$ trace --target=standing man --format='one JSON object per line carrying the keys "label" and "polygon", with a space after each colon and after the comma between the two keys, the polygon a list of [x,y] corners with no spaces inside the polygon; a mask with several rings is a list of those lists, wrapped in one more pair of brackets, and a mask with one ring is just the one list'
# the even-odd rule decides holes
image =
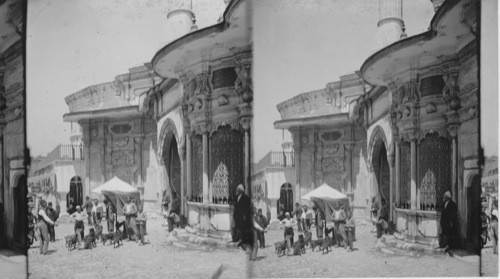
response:
{"label": "standing man", "polygon": [[294,210],[294,214],[297,221],[298,231],[301,232],[302,232],[302,224],[301,219],[303,211],[302,208],[298,202],[296,204],[296,209]]}
{"label": "standing man", "polygon": [[[130,197],[126,197],[126,203],[123,208],[123,211],[126,218],[125,223],[125,230],[127,230],[127,234],[130,241],[131,240],[137,241],[136,237],[138,236],[137,226],[135,220],[137,216],[137,208],[136,204],[132,201]],[[128,232],[131,228],[134,234],[132,238]]]}
{"label": "standing man", "polygon": [[45,200],[41,200],[40,203],[40,209],[38,212],[38,223],[37,225],[40,231],[40,254],[44,255],[48,254],[47,253],[49,242],[49,238],[48,227],[51,226],[57,226],[57,223],[53,222],[46,214],[47,204]]}
{"label": "standing man", "polygon": [[82,211],[80,206],[76,206],[76,212],[73,213],[70,217],[75,219],[75,223],[74,228],[75,234],[77,231],[77,229],[80,229],[80,237],[81,237],[80,241],[82,241],[84,238],[84,229],[85,229],[84,225],[84,221],[88,216],[83,212]]}
{"label": "standing man", "polygon": [[232,242],[238,242],[239,246],[243,244],[252,244],[252,229],[253,217],[251,211],[251,203],[250,199],[244,192],[244,186],[241,184],[239,184],[236,189],[236,201],[234,205],[234,209],[233,216],[234,221],[235,237]]}
{"label": "standing man", "polygon": [[[46,207],[46,212],[47,216],[51,219],[51,221],[55,222],[58,218],[56,210],[52,207],[52,202],[49,202],[48,205],[47,209]],[[55,230],[53,225],[48,225],[48,230],[50,238],[50,242],[55,242]]]}
{"label": "standing man", "polygon": [[136,219],[139,233],[140,243],[139,245],[143,245],[146,243],[144,237],[146,233],[145,228],[147,219],[147,215],[146,214],[143,210],[143,206],[141,205],[139,205],[138,209],[139,211],[138,216]]}
{"label": "standing man", "polygon": [[[291,218],[291,216],[289,212],[286,212],[285,215],[285,219],[282,220],[281,223],[284,227],[284,240],[286,241],[288,236],[289,238],[290,236],[290,245],[293,245],[294,239],[294,235],[293,226],[294,226],[296,222],[295,220]],[[289,249],[292,247],[288,247]]]}
{"label": "standing man", "polygon": [[346,215],[345,211],[341,208],[339,202],[335,202],[332,217],[334,224],[334,233],[336,241],[336,248],[340,245],[344,247],[344,243],[347,241],[347,237],[345,231]]}
{"label": "standing man", "polygon": [[315,217],[315,223],[317,238],[319,239],[323,238],[324,220],[324,218],[321,212],[314,206],[313,205],[313,209]]}
{"label": "standing man", "polygon": [[84,206],[86,210],[88,221],[88,225],[92,225],[92,212],[93,204],[90,200],[89,196],[86,197],[86,201],[84,205]]}
{"label": "standing man", "polygon": [[259,208],[255,217],[255,222],[258,224],[261,229],[262,230],[258,230],[257,228],[258,234],[258,240],[260,244],[260,248],[265,248],[265,239],[264,230],[267,228],[268,222],[267,218],[263,216],[262,211],[263,210]]}
{"label": "standing man", "polygon": [[[250,261],[255,261],[257,258],[257,254],[258,252],[260,235],[262,235],[263,236],[266,231],[263,227],[261,227],[257,221],[257,216],[260,214],[256,214],[252,220],[253,241],[252,245],[250,247],[250,255],[249,257]],[[259,209],[261,217],[265,219],[266,218],[262,215],[262,211],[263,210]],[[263,247],[263,242],[260,243],[262,249]]]}
{"label": "standing man", "polygon": [[493,254],[497,254],[498,253],[497,249],[498,241],[498,200],[494,200],[493,205],[494,206],[491,212],[490,232],[490,238],[493,242]]}
{"label": "standing man", "polygon": [[444,193],[443,200],[444,204],[443,209],[441,213],[441,218],[440,222],[443,239],[443,243],[441,243],[440,247],[443,248],[445,253],[448,252],[452,257],[452,250],[454,247],[455,241],[455,237],[457,225],[457,217],[458,209],[456,204],[451,198],[451,194],[448,190]]}
{"label": "standing man", "polygon": [[106,211],[106,219],[107,223],[108,233],[110,233],[114,232],[115,211],[113,206],[108,200],[104,200],[105,207]]}

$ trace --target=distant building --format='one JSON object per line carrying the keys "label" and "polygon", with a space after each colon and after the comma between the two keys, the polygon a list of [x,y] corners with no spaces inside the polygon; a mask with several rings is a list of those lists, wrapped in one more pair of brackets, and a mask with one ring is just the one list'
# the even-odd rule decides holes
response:
{"label": "distant building", "polygon": [[80,205],[84,203],[83,179],[85,176],[85,164],[83,154],[83,145],[59,145],[45,157],[38,157],[31,162],[28,178],[28,190],[30,195],[41,197],[48,202],[52,202],[54,208],[59,209],[60,214],[65,215],[71,198],[75,203]]}
{"label": "distant building", "polygon": [[252,193],[252,199],[254,206],[258,209],[262,209],[263,215],[270,219],[277,219],[282,209],[285,213],[293,211],[295,201],[293,196],[292,185],[296,185],[295,160],[295,155],[291,143],[284,143],[282,151],[272,151],[268,153],[252,167],[253,173],[251,177]]}

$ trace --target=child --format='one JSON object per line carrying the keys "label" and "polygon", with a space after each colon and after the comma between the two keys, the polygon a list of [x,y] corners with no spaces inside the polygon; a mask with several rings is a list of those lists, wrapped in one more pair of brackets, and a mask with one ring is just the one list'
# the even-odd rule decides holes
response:
{"label": "child", "polygon": [[347,218],[346,223],[344,226],[346,231],[347,237],[347,252],[349,252],[353,251],[354,230],[355,228],[355,220],[354,218],[351,210],[348,210],[347,213]]}

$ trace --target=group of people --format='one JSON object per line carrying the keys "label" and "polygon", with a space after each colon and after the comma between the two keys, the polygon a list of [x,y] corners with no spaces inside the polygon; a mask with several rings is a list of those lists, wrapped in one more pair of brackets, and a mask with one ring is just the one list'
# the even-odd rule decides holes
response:
{"label": "group of people", "polygon": [[339,202],[334,203],[334,209],[332,214],[333,226],[328,228],[326,224],[325,217],[322,212],[313,205],[311,214],[307,211],[308,207],[306,206],[301,206],[298,202],[294,211],[295,219],[293,219],[289,211],[284,214],[284,218],[280,218],[280,222],[284,229],[284,239],[290,238],[291,244],[294,242],[294,226],[297,225],[298,232],[310,232],[313,223],[315,225],[316,231],[316,235],[318,239],[323,239],[323,235],[328,238],[331,232],[332,234],[331,240],[335,243],[335,247],[341,246],[347,249],[348,252],[353,251],[353,243],[355,235],[355,220],[350,210],[346,211],[341,207]]}
{"label": "group of people", "polygon": [[[75,222],[74,227],[75,235],[78,231],[82,240],[85,236],[85,226],[84,221],[87,220],[87,225],[95,227],[101,226],[102,217],[106,219],[108,233],[112,233],[124,226],[123,234],[131,240],[145,244],[146,226],[147,216],[143,209],[142,205],[137,206],[130,197],[126,198],[123,212],[125,216],[125,220],[121,221],[117,220],[116,210],[113,204],[107,200],[104,200],[104,207],[98,204],[97,200],[91,201],[89,197],[86,197],[86,201],[82,206],[71,203],[68,209],[68,213],[70,213],[70,218]],[[52,203],[39,198],[38,207],[34,211],[28,210],[28,223],[29,229],[34,231],[38,230],[40,245],[40,254],[45,255],[47,254],[49,242],[55,242],[55,228],[58,224],[59,212],[52,207]],[[35,202],[28,200],[30,209],[34,209]]]}
{"label": "group of people", "polygon": [[181,202],[180,198],[176,192],[172,192],[172,198],[170,199],[168,195],[166,190],[164,190],[162,202],[162,214],[165,220],[163,226],[167,226],[169,232],[173,230],[175,226],[180,227],[180,216]]}

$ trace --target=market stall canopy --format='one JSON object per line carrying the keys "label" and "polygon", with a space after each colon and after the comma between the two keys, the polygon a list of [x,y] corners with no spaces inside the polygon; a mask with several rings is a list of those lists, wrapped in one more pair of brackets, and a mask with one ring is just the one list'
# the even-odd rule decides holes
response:
{"label": "market stall canopy", "polygon": [[139,205],[140,201],[140,193],[138,190],[126,192],[120,191],[114,191],[102,190],[102,193],[107,200],[112,203],[116,210],[116,214],[122,216],[120,215],[124,215],[123,212],[123,208],[126,202],[126,199],[130,197],[131,201],[137,205]]}
{"label": "market stall canopy", "polygon": [[116,191],[125,193],[138,191],[136,188],[127,183],[115,176],[111,179],[105,183],[98,187],[92,190],[93,193],[100,194],[105,194],[101,192],[103,191],[103,190],[112,192]]}
{"label": "market stall canopy", "polygon": [[302,199],[307,200],[311,200],[311,197],[327,198],[334,199],[347,199],[347,196],[325,183],[324,182],[321,186],[315,189],[302,197]]}
{"label": "market stall canopy", "polygon": [[343,210],[347,212],[349,209],[349,200],[347,196],[325,183],[320,186],[302,197],[303,200],[307,200],[312,201],[315,207],[321,211],[325,217],[327,224],[333,221],[332,216],[334,206],[337,202]]}

